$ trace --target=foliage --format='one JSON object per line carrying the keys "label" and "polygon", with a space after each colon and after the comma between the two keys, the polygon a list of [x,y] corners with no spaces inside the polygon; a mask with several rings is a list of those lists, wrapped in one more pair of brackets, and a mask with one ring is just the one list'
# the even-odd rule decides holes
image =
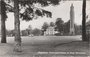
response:
{"label": "foliage", "polygon": [[45,21],[42,27],[42,30],[45,31],[46,31],[46,30],[49,26],[50,25],[46,22]]}
{"label": "foliage", "polygon": [[[33,5],[32,4],[34,3],[38,3],[42,5],[43,6],[47,6],[51,4],[56,5],[60,3],[58,2],[62,0],[19,0],[22,5],[29,4]],[[24,2],[24,3],[23,4],[23,2]]]}
{"label": "foliage", "polygon": [[6,10],[6,3],[2,0],[1,0],[0,4],[1,2],[0,6],[2,7],[0,7],[2,18],[6,20],[7,17],[6,12],[7,8]]}
{"label": "foliage", "polygon": [[56,29],[57,30],[60,32],[63,32],[64,25],[64,21],[60,18],[57,18],[56,23],[55,21]]}
{"label": "foliage", "polygon": [[64,33],[67,34],[69,33],[70,29],[70,20],[65,23],[64,24]]}
{"label": "foliage", "polygon": [[50,26],[54,27],[55,26],[54,22],[50,22]]}
{"label": "foliage", "polygon": [[[35,8],[35,4],[39,3],[37,4],[43,6],[41,7],[48,6],[51,4],[54,5],[58,5],[60,3],[58,2],[62,0],[19,0],[19,2],[20,11],[24,8],[26,10],[22,13],[20,13],[20,18],[22,18],[22,19],[27,21],[31,20],[35,18],[37,18],[37,16],[39,16],[44,17],[42,16],[52,17],[52,13],[46,10],[36,7]],[[14,11],[13,7],[9,5],[7,8],[8,8],[10,12],[13,12]],[[8,0],[8,3],[12,3],[13,0]]]}
{"label": "foliage", "polygon": [[14,36],[15,35],[15,31],[13,30],[6,30],[6,35],[9,36]]}
{"label": "foliage", "polygon": [[30,24],[27,29],[23,30],[21,30],[21,35],[23,36],[27,36],[31,34],[32,32],[32,28]]}
{"label": "foliage", "polygon": [[[70,31],[70,20],[64,23],[64,34],[68,35]],[[77,35],[81,35],[81,26],[74,24],[75,34]]]}
{"label": "foliage", "polygon": [[34,29],[30,30],[32,29],[28,30],[30,29],[23,30],[21,31],[21,35],[24,36],[28,36],[32,34],[36,36],[42,35],[40,34],[42,33],[40,29],[34,28],[36,29]]}
{"label": "foliage", "polygon": [[81,31],[82,30],[80,25],[76,25],[75,23],[75,34],[77,35],[81,35],[82,34]]}
{"label": "foliage", "polygon": [[44,31],[46,31],[46,30],[49,26],[50,25],[46,22],[44,22],[42,28],[42,35],[44,35]]}
{"label": "foliage", "polygon": [[36,28],[32,31],[32,33],[33,35],[38,36],[42,34],[41,30]]}
{"label": "foliage", "polygon": [[22,30],[21,32],[21,36],[28,36],[28,31],[26,30]]}

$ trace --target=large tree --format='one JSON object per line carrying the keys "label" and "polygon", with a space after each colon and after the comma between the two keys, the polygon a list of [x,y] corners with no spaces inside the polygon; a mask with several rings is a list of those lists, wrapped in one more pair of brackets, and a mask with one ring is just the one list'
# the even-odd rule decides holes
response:
{"label": "large tree", "polygon": [[[38,3],[39,4],[42,6],[48,6],[50,4],[56,5],[59,4],[59,0],[14,0],[14,8],[15,22],[15,43],[16,41],[15,49],[13,50],[17,51],[21,51],[21,43],[20,30],[20,25],[19,14],[21,19],[22,18],[24,20],[28,21],[33,19],[38,16],[44,17],[43,16],[51,17],[52,16],[51,12],[47,11],[46,10],[35,7],[34,8],[34,4]],[[24,12],[22,13],[19,12],[21,8],[22,10],[23,7],[26,8]],[[21,6],[19,9],[19,4]]]}
{"label": "large tree", "polygon": [[15,27],[15,46],[14,50],[18,52],[19,51],[21,51],[21,43],[20,30],[20,26],[19,13],[19,1],[18,0],[14,0],[14,11],[15,23],[14,21]]}
{"label": "large tree", "polygon": [[57,18],[55,23],[56,27],[56,31],[57,29],[60,33],[63,32],[64,22],[61,18]]}
{"label": "large tree", "polygon": [[32,29],[32,33],[34,36],[38,36],[42,34],[40,33],[42,33],[40,29],[36,28],[33,30]]}
{"label": "large tree", "polygon": [[50,25],[46,22],[44,22],[42,28],[43,31],[47,31],[46,30],[49,26]]}
{"label": "large tree", "polygon": [[49,26],[50,25],[46,22],[44,22],[42,28],[42,35],[44,35],[44,31],[46,31],[46,30]]}
{"label": "large tree", "polygon": [[68,20],[68,21],[64,23],[63,30],[64,28],[64,33],[65,35],[69,35],[70,27],[70,20]]}
{"label": "large tree", "polygon": [[6,2],[5,4],[4,0],[1,0],[0,3],[0,8],[1,20],[1,43],[6,43],[6,32],[5,21],[7,17],[6,12]]}
{"label": "large tree", "polygon": [[53,27],[55,26],[54,22],[50,22],[50,26]]}
{"label": "large tree", "polygon": [[82,11],[82,39],[83,41],[87,41],[86,34],[86,0],[83,0]]}
{"label": "large tree", "polygon": [[[7,17],[7,15],[6,15],[7,11],[11,11],[12,12],[11,10],[13,9],[8,7],[9,7],[12,7],[10,5],[6,4],[6,2],[5,2],[6,0],[0,0],[0,14],[1,14],[1,18],[0,21],[1,21],[1,43],[6,43],[8,41],[6,40],[6,25],[5,22]],[[8,6],[9,6],[9,7]]]}

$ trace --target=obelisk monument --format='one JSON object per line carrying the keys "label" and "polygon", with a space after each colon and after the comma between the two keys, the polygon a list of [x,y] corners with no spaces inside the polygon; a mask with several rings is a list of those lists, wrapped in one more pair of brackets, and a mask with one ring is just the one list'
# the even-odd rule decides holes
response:
{"label": "obelisk monument", "polygon": [[70,11],[70,35],[75,35],[74,23],[74,17],[75,19],[74,12],[74,8],[73,4],[71,4]]}

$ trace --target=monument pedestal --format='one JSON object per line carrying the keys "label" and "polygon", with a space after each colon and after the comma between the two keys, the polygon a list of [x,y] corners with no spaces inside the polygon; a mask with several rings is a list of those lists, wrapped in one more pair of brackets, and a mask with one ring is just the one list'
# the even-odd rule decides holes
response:
{"label": "monument pedestal", "polygon": [[72,35],[75,35],[75,32],[73,27],[71,30],[70,28],[70,33],[68,34]]}

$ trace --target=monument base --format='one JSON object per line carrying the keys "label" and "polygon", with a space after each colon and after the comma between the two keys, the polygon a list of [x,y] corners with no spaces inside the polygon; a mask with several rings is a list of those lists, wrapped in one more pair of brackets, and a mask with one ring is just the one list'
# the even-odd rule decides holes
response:
{"label": "monument base", "polygon": [[70,29],[70,33],[68,34],[72,35],[75,35],[75,33],[74,29]]}

